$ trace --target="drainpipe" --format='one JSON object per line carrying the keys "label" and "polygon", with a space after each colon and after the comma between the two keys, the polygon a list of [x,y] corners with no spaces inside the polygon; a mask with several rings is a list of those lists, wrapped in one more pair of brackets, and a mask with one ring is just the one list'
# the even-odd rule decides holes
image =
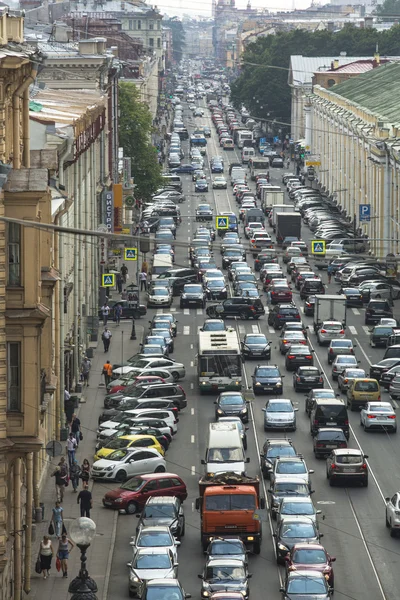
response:
{"label": "drainpipe", "polygon": [[25,463],[26,467],[26,511],[25,522],[26,526],[25,545],[24,570],[24,592],[28,595],[31,589],[31,561],[32,539],[32,513],[33,491],[33,453],[31,452],[26,455]]}
{"label": "drainpipe", "polygon": [[[21,600],[22,582],[22,558],[21,554],[22,550],[22,543],[21,532],[22,528],[21,519],[21,458],[17,457],[14,462],[13,477],[14,505],[13,510],[14,545],[14,592],[13,596],[14,600]],[[31,536],[31,531],[27,533]]]}
{"label": "drainpipe", "polygon": [[38,65],[34,63],[32,69],[31,73],[15,91],[12,98],[13,102],[13,169],[21,169],[20,148],[21,139],[20,136],[20,122],[21,100],[23,97],[24,106],[23,123],[23,141],[24,145],[23,158],[23,166],[29,169],[30,163],[29,125],[29,87],[35,80],[38,70]]}
{"label": "drainpipe", "polygon": [[392,215],[390,198],[391,196],[391,181],[390,158],[390,150],[385,142],[385,156],[384,179],[384,216],[385,214],[384,222],[383,235],[384,241],[383,246],[384,256],[386,257],[387,254],[392,251],[391,232],[391,219]]}

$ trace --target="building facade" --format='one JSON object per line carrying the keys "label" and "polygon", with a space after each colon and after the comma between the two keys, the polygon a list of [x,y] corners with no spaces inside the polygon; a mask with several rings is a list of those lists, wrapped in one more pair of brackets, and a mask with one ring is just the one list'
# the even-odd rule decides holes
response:
{"label": "building facade", "polygon": [[[346,211],[346,215],[355,222],[356,229],[369,237],[371,250],[376,257],[384,259],[388,253],[400,254],[399,233],[400,135],[399,115],[400,107],[396,91],[400,82],[400,64],[389,63],[328,89],[315,85],[314,92],[309,98],[310,105],[311,153],[319,155],[321,164],[317,169],[317,177],[325,190],[336,195],[337,203]],[[360,205],[369,205],[370,220],[360,224]]]}

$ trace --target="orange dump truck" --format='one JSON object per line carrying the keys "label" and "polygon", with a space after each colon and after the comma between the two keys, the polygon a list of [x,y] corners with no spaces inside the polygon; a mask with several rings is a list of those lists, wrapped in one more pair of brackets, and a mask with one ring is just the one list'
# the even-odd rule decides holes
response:
{"label": "orange dump truck", "polygon": [[203,549],[206,549],[211,539],[218,537],[240,537],[246,545],[250,545],[255,554],[260,553],[262,534],[261,520],[259,510],[265,508],[265,499],[260,497],[260,479],[238,475],[234,473],[222,473],[210,478],[202,478],[199,482],[199,496],[196,501],[196,507],[201,513],[201,541]]}

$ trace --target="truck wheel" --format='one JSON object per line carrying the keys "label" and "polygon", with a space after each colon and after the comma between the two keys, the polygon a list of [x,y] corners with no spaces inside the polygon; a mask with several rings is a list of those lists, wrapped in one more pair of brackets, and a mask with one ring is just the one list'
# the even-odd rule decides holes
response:
{"label": "truck wheel", "polygon": [[261,548],[261,543],[262,542],[258,541],[253,544],[253,553],[256,554],[260,554]]}

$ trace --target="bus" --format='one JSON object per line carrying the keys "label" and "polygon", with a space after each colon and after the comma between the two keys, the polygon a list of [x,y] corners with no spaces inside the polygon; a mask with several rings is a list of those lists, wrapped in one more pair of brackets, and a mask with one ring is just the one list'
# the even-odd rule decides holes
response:
{"label": "bus", "polygon": [[[246,145],[247,145],[252,144],[253,140],[253,135],[252,131],[248,130],[240,130],[237,135],[237,144],[238,148],[242,148]],[[245,144],[245,142],[249,143]]]}
{"label": "bus", "polygon": [[204,134],[197,133],[190,136],[190,146],[199,148],[201,150],[202,148],[206,148],[207,144],[207,140]]}
{"label": "bus", "polygon": [[270,162],[267,157],[263,158],[253,156],[255,157],[250,158],[248,166],[251,176],[251,180],[255,181],[258,174],[261,173],[265,173],[269,170]]}
{"label": "bus", "polygon": [[238,232],[238,217],[232,212],[223,212],[219,214],[221,215],[219,216],[228,216],[228,229],[226,230],[222,229],[218,229],[218,233],[219,237],[223,237],[227,231],[234,232]]}
{"label": "bus", "polygon": [[199,388],[201,393],[242,389],[242,361],[239,340],[235,331],[200,331],[198,338],[198,353],[197,358],[198,380]]}

